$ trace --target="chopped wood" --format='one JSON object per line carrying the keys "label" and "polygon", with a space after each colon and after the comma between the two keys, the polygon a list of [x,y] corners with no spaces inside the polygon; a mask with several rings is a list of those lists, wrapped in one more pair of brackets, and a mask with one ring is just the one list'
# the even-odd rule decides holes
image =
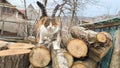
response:
{"label": "chopped wood", "polygon": [[6,46],[10,49],[18,49],[22,48],[23,49],[27,49],[35,47],[36,46],[32,44],[22,43],[13,43]]}
{"label": "chopped wood", "polygon": [[110,65],[110,68],[120,68],[120,29],[116,31],[115,36],[115,40],[113,52]]}
{"label": "chopped wood", "polygon": [[33,48],[33,49],[30,54],[29,57],[30,63],[35,67],[44,67],[48,65],[51,59],[49,50],[45,47],[43,46],[38,46],[40,47]]}
{"label": "chopped wood", "polygon": [[75,38],[84,39],[84,41],[86,41],[90,44],[101,42],[99,43],[106,43],[106,42],[108,38],[111,39],[110,34],[109,34],[106,32],[107,33],[103,32],[97,32],[90,30],[87,29],[82,27],[75,26],[71,27],[70,31],[71,35]]}
{"label": "chopped wood", "polygon": [[30,53],[31,50],[27,49],[7,49],[9,50],[4,50],[0,51],[0,56],[5,56],[16,55],[23,54]]}
{"label": "chopped wood", "polygon": [[62,44],[60,45],[64,45],[65,48],[67,48],[68,52],[73,56],[76,58],[79,58],[87,56],[88,48],[86,44],[83,40],[77,39],[73,39],[71,35],[67,35],[66,33],[66,35],[62,37]]}

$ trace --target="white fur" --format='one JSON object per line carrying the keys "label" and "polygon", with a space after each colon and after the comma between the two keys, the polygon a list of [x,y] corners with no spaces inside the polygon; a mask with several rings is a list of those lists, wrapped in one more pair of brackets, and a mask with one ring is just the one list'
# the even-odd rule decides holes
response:
{"label": "white fur", "polygon": [[40,44],[43,43],[44,38],[47,37],[52,37],[53,35],[54,34],[59,31],[59,26],[55,27],[56,26],[52,26],[51,22],[50,24],[47,28],[43,25],[41,26],[40,31],[40,38],[39,42]]}

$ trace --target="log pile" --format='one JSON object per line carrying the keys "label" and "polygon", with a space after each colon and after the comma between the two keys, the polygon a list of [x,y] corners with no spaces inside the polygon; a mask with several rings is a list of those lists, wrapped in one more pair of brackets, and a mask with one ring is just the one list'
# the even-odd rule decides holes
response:
{"label": "log pile", "polygon": [[[62,37],[57,38],[57,40],[51,41],[49,43],[41,45],[36,45],[36,46],[32,44],[22,43],[12,43],[1,41],[0,42],[0,62],[1,63],[4,65],[7,63],[12,62],[14,62],[10,64],[11,66],[11,68],[47,68],[95,68],[97,67],[97,63],[105,56],[111,47],[112,45],[112,38],[110,34],[106,32],[97,32],[90,30],[86,29],[82,27],[80,27],[74,26],[70,28],[70,34],[66,34],[61,36]],[[8,67],[2,66],[1,68],[10,68]],[[9,62],[6,61],[2,62],[4,60],[9,60]],[[15,63],[16,62],[19,64],[15,65]],[[13,61],[14,58],[17,61]],[[34,42],[33,40],[32,38],[32,42]],[[26,57],[28,58],[25,58]],[[21,63],[23,64],[20,64]],[[15,67],[12,67],[13,66]]]}

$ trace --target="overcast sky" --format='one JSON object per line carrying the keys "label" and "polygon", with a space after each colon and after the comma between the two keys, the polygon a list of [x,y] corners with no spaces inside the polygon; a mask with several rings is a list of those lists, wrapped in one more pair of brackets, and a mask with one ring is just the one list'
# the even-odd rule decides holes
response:
{"label": "overcast sky", "polygon": [[[87,7],[84,11],[80,11],[82,12],[82,16],[87,16],[91,17],[98,16],[106,14],[110,13],[108,14],[116,14],[120,9],[120,0],[97,0],[100,2],[94,5],[89,4],[91,5],[87,5]],[[23,0],[8,0],[10,3],[15,5],[19,8],[23,8],[23,4],[24,6],[23,2],[24,4]],[[36,4],[36,2],[37,0],[25,0],[27,1],[27,5],[29,5],[31,2],[33,4],[35,8],[39,8],[38,7]],[[54,6],[53,1],[54,0],[47,0],[49,1],[47,5],[48,7],[49,10],[50,8],[50,7]],[[60,1],[61,0],[57,0],[55,1]],[[43,0],[38,0],[40,1],[41,1]],[[61,2],[57,2],[59,3]]]}

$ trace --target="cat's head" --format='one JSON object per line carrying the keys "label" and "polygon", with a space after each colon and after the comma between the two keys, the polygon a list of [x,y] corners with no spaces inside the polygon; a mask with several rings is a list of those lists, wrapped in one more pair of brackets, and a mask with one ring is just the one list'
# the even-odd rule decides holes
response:
{"label": "cat's head", "polygon": [[41,19],[45,28],[50,31],[54,31],[59,25],[58,19],[56,18],[44,17]]}

